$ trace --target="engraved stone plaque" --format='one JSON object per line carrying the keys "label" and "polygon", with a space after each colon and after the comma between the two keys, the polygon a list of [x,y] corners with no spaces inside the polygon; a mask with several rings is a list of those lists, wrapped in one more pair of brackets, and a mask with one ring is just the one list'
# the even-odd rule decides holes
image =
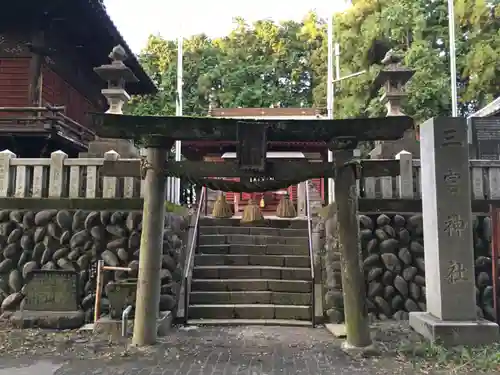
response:
{"label": "engraved stone plaque", "polygon": [[475,145],[476,153],[475,157],[479,159],[496,160],[500,160],[500,118],[491,117],[493,118],[471,118],[473,141]]}
{"label": "engraved stone plaque", "polygon": [[267,143],[267,124],[265,124],[254,122],[246,122],[240,121],[237,126],[237,133],[238,141],[237,150],[238,162],[241,169],[253,171],[264,172],[266,165]]}
{"label": "engraved stone plaque", "polygon": [[22,306],[23,310],[42,311],[75,311],[79,310],[79,300],[78,273],[74,271],[60,270],[35,270],[30,273],[31,277],[26,285],[25,298]]}

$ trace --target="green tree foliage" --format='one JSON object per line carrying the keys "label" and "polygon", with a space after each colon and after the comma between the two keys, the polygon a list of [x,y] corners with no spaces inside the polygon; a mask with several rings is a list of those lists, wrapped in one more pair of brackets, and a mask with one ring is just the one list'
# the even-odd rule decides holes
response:
{"label": "green tree foliage", "polygon": [[[219,107],[266,107],[279,103],[284,106],[295,106],[326,108],[327,49],[325,21],[310,12],[301,22],[287,21],[279,23],[263,20],[250,25],[240,18],[236,19],[233,31],[223,38],[211,39],[204,35],[194,36],[184,41],[184,113],[188,115],[206,115],[211,97]],[[451,114],[451,107],[448,46],[449,47],[447,2],[443,0],[356,0],[348,11],[335,15],[335,34],[341,47],[341,76],[369,68],[366,74],[344,81],[336,89],[334,115],[339,118],[384,115],[384,109],[379,100],[380,93],[373,89],[373,81],[380,67],[375,66],[365,67],[365,56],[374,39],[387,39],[404,53],[406,65],[417,71],[407,88],[409,96],[405,108],[407,114],[421,120],[434,116]],[[456,39],[460,113],[465,116],[483,106],[500,94],[500,0],[456,0]],[[128,109],[137,114],[174,114],[176,97],[177,43],[151,35],[140,59],[160,88],[160,93],[154,97],[134,98]]]}

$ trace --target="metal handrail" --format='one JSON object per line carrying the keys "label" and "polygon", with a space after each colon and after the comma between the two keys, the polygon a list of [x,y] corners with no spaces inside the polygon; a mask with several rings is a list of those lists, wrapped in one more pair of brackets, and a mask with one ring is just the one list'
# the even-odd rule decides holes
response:
{"label": "metal handrail", "polygon": [[312,286],[311,291],[311,312],[312,323],[313,329],[316,325],[315,316],[315,292],[314,288],[315,284],[314,256],[313,254],[312,235],[312,223],[310,202],[309,187],[310,181],[308,180],[305,184],[306,208],[307,217],[308,237],[308,244],[310,261],[311,275],[311,282]]}
{"label": "metal handrail", "polygon": [[199,222],[202,210],[207,193],[207,189],[204,185],[201,190],[200,198],[198,202],[198,206],[194,224],[194,230],[191,242],[189,245],[189,250],[186,259],[184,270],[184,323],[187,324],[189,303],[190,286],[192,274],[192,267],[193,259],[195,252],[196,246],[198,242],[199,232]]}

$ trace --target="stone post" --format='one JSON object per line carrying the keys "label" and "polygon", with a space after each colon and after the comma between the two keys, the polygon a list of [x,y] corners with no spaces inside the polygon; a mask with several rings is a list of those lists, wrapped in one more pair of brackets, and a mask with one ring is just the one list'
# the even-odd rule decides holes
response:
{"label": "stone post", "polygon": [[[130,96],[127,92],[125,88],[126,83],[131,83],[138,82],[137,78],[129,68],[124,63],[128,56],[122,46],[116,46],[109,56],[112,61],[111,64],[107,64],[94,68],[94,72],[102,79],[107,82],[108,87],[101,91],[103,95],[108,101],[109,107],[106,113],[119,115],[123,113],[123,106],[130,100]],[[99,138],[89,143],[88,157],[103,157],[104,153],[110,150],[114,150],[123,157],[127,158],[137,156],[138,152],[132,141],[128,140],[116,139]]]}
{"label": "stone post", "polygon": [[424,235],[427,312],[410,312],[410,325],[418,332],[431,341],[438,341],[446,345],[472,345],[492,343],[498,339],[498,328],[497,324],[478,319],[476,309],[472,219],[470,178],[466,120],[461,118],[434,118],[423,123],[420,128],[423,224]]}
{"label": "stone post", "polygon": [[369,328],[368,312],[366,304],[366,287],[362,264],[362,259],[359,236],[358,207],[358,198],[355,172],[353,167],[343,165],[352,158],[352,152],[346,151],[336,151],[335,156],[336,171],[335,184],[335,192],[337,211],[337,228],[341,258],[341,274],[343,290],[346,334],[346,341],[343,348],[348,350],[368,348],[372,345]]}
{"label": "stone post", "polygon": [[157,318],[159,310],[161,279],[160,273],[162,261],[162,254],[165,214],[166,176],[163,169],[169,150],[173,143],[147,148],[147,162],[150,167],[146,170],[143,212],[142,231],[141,235],[139,264],[134,325],[132,344],[140,346],[156,344],[157,334]]}
{"label": "stone post", "polygon": [[297,212],[299,217],[303,217],[307,215],[306,208],[306,194],[307,182],[305,181],[300,183],[297,186]]}

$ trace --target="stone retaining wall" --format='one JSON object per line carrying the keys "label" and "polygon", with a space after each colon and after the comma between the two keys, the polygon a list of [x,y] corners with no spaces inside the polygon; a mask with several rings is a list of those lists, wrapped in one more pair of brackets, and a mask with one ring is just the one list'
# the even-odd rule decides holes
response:
{"label": "stone retaining wall", "polygon": [[[132,272],[106,272],[104,278],[104,286],[111,281],[137,277],[140,239],[142,224],[142,213],[138,211],[125,212],[119,211],[47,210],[38,211],[18,210],[0,210],[0,299],[2,311],[11,311],[17,309],[24,297],[24,284],[31,271],[35,269],[49,270],[56,269],[76,270],[80,273],[81,304],[89,322],[92,318],[95,295],[95,279],[91,278],[92,268],[98,259],[103,259],[106,265],[128,267],[132,268]],[[183,250],[188,224],[187,218],[181,217],[175,214],[167,213],[163,249],[161,301],[160,309],[164,311],[174,309],[177,303],[182,271]],[[104,313],[109,306],[105,294],[101,304]]]}
{"label": "stone retaining wall", "polygon": [[[380,214],[372,216],[359,215],[360,237],[366,282],[368,311],[372,319],[391,319],[403,320],[408,319],[408,312],[426,310],[426,302],[424,250],[424,239],[421,213],[409,216]],[[489,217],[475,217],[474,222],[474,247],[475,265],[477,310],[479,316],[489,319],[493,318],[492,298],[493,292],[491,274],[491,221]],[[324,261],[324,266],[326,274],[325,313],[327,320],[334,322],[342,322],[344,318],[343,311],[343,302],[340,269],[340,256],[336,248],[336,237],[333,231],[328,232],[327,226]]]}

